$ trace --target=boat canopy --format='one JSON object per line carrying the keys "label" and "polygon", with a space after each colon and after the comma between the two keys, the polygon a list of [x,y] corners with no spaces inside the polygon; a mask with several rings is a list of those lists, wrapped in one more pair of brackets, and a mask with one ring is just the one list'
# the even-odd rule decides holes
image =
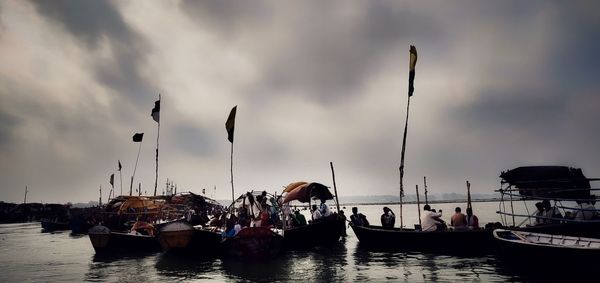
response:
{"label": "boat canopy", "polygon": [[[311,198],[319,199],[324,201],[333,199],[333,196],[329,190],[327,186],[319,183],[310,183],[302,182],[303,184],[298,185],[288,192],[284,199],[283,203],[285,203],[296,200],[304,203],[309,202]],[[287,186],[289,187],[294,184],[301,182],[296,182]],[[285,193],[288,187],[284,191]]]}
{"label": "boat canopy", "polygon": [[157,212],[161,205],[155,202],[155,201],[145,197],[129,197],[121,204],[118,213],[121,214],[130,212],[131,210],[139,213],[141,209],[145,212],[153,212],[151,211]]}
{"label": "boat canopy", "polygon": [[502,182],[518,188],[519,194],[523,196],[562,199],[585,199],[591,197],[590,190],[590,182],[583,174],[582,169],[563,166],[523,166],[501,173]]}

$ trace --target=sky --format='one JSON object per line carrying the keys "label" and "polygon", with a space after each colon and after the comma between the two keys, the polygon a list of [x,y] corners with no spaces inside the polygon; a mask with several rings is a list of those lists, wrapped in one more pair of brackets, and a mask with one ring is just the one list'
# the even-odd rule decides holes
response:
{"label": "sky", "polygon": [[491,193],[500,186],[500,172],[524,165],[564,165],[582,168],[587,177],[600,177],[600,3],[596,1],[117,1],[40,0],[30,1],[0,0],[0,201],[22,202],[26,185],[29,202],[85,202],[98,199],[100,186],[105,200],[110,189],[109,176],[115,172],[117,195],[121,192],[117,162],[122,161],[123,193],[128,192],[139,144],[131,142],[134,132],[145,132],[134,182],[150,195],[154,192],[157,125],[149,115],[160,92],[161,110],[158,191],[162,194],[167,178],[176,182],[179,191],[202,192],[218,199],[231,199],[230,149],[224,124],[232,107],[237,105],[233,163],[235,195],[251,190],[281,191],[284,185],[297,181],[313,181],[333,186],[330,162],[334,164],[337,189],[341,196],[376,195],[398,195],[400,154],[407,102],[409,46],[414,44],[418,51],[414,95],[411,100],[405,163],[405,188],[410,195],[427,175],[429,193],[466,192],[465,181],[470,180],[473,193]]}

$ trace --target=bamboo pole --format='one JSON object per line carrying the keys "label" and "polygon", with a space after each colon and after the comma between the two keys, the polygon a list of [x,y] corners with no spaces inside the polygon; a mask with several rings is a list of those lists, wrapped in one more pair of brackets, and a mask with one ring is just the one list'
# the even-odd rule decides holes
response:
{"label": "bamboo pole", "polygon": [[426,206],[428,203],[428,192],[427,187],[426,176],[424,176],[424,188],[425,202]]}
{"label": "bamboo pole", "polygon": [[332,173],[332,177],[333,181],[334,189],[336,200],[336,204],[338,215],[340,211],[340,209],[339,200],[337,190],[335,178],[335,176],[333,164],[334,163],[330,162],[330,165]]}
{"label": "bamboo pole", "polygon": [[420,207],[419,192],[418,185],[416,185],[416,189],[417,203],[418,212],[419,224],[419,228],[420,226],[422,230],[421,215]]}

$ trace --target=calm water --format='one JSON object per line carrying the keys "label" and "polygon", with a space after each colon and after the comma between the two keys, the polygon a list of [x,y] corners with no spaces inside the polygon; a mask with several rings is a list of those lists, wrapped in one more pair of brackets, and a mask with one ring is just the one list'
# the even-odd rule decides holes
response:
{"label": "calm water", "polygon": [[[274,259],[254,261],[223,258],[180,257],[158,253],[121,257],[97,258],[87,236],[72,236],[67,233],[41,233],[40,223],[0,224],[0,282],[10,282],[85,281],[102,282],[209,281],[316,281],[321,282],[344,281],[481,281],[555,281],[569,274],[563,271],[532,270],[522,266],[515,266],[491,256],[473,257],[397,252],[373,252],[360,247],[352,231],[348,229],[348,237],[336,247],[309,251],[287,252]],[[474,203],[474,209],[481,223],[500,221],[495,212],[498,207],[497,203]],[[358,207],[373,223],[377,223],[383,206],[369,205]],[[416,205],[406,205],[404,211],[405,225],[417,223]],[[444,210],[444,218],[448,219],[456,204],[437,204],[432,207]],[[398,207],[391,207],[398,215]],[[345,207],[348,215],[350,207]]]}

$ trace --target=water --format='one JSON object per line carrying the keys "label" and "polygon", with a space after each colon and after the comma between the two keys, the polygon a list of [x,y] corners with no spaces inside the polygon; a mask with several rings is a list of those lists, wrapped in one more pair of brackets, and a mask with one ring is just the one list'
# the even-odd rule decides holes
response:
{"label": "water", "polygon": [[[41,233],[40,223],[0,224],[0,282],[82,282],[137,282],[176,281],[180,282],[213,280],[221,282],[256,281],[300,281],[323,282],[350,281],[407,281],[411,282],[434,281],[481,281],[485,282],[546,280],[555,281],[566,274],[560,271],[535,270],[512,265],[494,256],[470,257],[417,253],[369,251],[358,246],[358,242],[350,228],[347,238],[336,247],[306,251],[285,252],[281,256],[267,260],[246,260],[223,258],[182,257],[159,253],[121,257],[96,257],[88,236],[71,236],[68,232],[58,233]],[[500,220],[496,213],[498,203],[473,203],[474,209],[482,224]],[[364,205],[359,208],[374,224],[378,223],[383,205]],[[406,205],[404,211],[405,225],[417,223],[416,205]],[[444,218],[448,219],[456,206],[465,206],[454,204],[437,204],[432,207],[444,210]],[[398,206],[391,207],[398,216]],[[352,207],[345,207],[348,216]]]}

